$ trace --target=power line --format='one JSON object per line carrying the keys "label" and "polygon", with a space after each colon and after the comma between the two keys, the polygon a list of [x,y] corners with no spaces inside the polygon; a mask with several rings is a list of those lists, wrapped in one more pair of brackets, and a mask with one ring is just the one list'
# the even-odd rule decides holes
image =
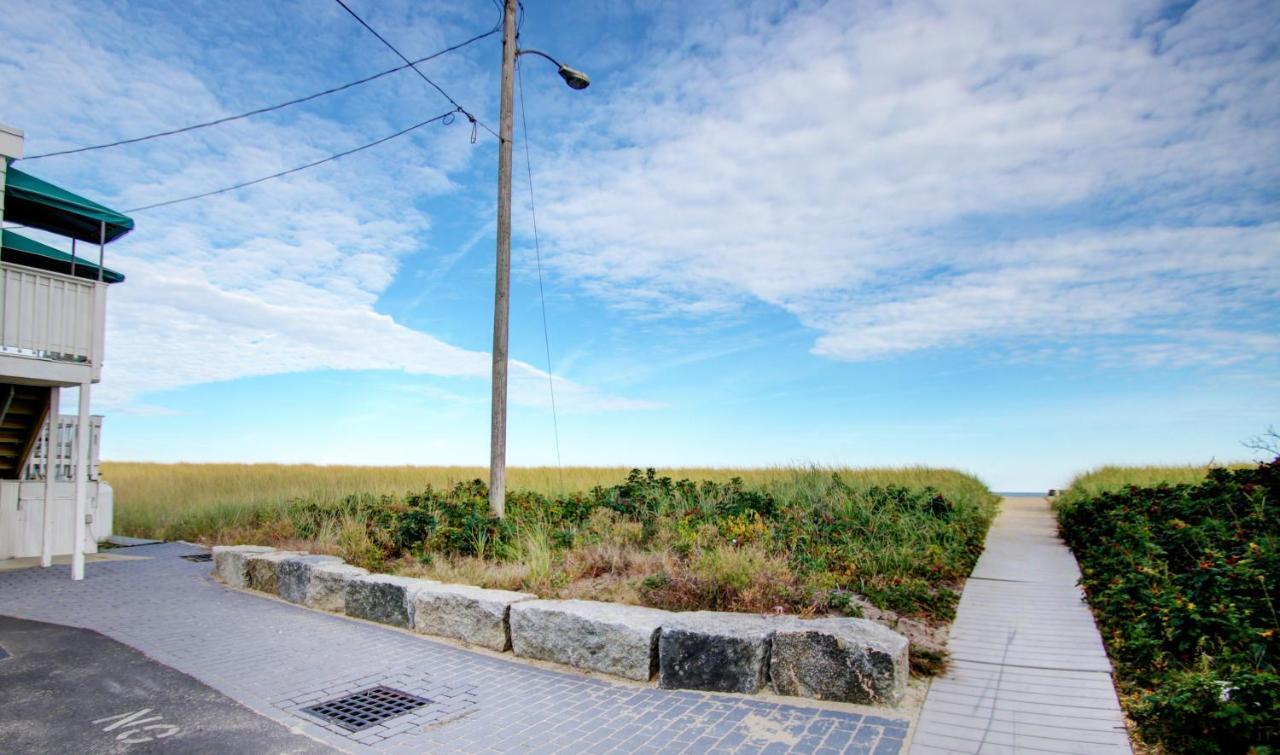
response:
{"label": "power line", "polygon": [[552,368],[551,349],[549,339],[549,329],[545,297],[539,238],[536,219],[536,208],[531,163],[527,118],[525,107],[523,83],[521,68],[517,65],[516,70],[519,87],[522,128],[530,197],[530,206],[535,246],[536,263],[547,366],[548,382],[550,394],[557,461],[557,466],[562,468],[560,444],[558,430],[558,422]]}
{"label": "power line", "polygon": [[353,88],[431,60],[462,48],[500,32],[500,27],[495,27],[489,31],[424,57],[361,79],[334,87],[309,95],[273,105],[259,108],[238,114],[184,127],[138,137],[130,138],[107,143],[45,153],[26,157],[26,161],[103,149],[131,144],[193,131],[266,113],[303,103]]}
{"label": "power line", "polygon": [[461,109],[441,114],[416,124],[390,135],[348,150],[334,154],[319,160],[256,179],[211,191],[184,197],[151,204],[124,211],[131,213],[144,211],[203,198],[243,188],[311,168],[378,145],[409,133],[428,124],[439,121],[451,122],[452,116]]}
{"label": "power line", "polygon": [[348,6],[344,0],[335,0],[341,7],[388,48],[403,60],[425,81],[444,97],[474,125],[478,124],[494,136],[500,139],[499,135],[491,128],[468,111],[441,87],[425,74],[408,58]]}

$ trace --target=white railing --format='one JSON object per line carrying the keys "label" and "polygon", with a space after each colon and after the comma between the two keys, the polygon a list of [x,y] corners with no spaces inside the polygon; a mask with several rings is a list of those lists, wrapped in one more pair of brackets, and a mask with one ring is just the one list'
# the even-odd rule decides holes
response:
{"label": "white railing", "polygon": [[105,284],[9,263],[0,263],[0,352],[20,354],[62,361],[97,364],[101,361],[105,314]]}
{"label": "white railing", "polygon": [[[79,421],[76,415],[59,415],[54,458],[55,480],[64,481],[73,481],[75,472],[76,430]],[[45,447],[48,434],[48,421],[41,425],[40,432],[21,478],[25,480],[44,480],[47,458]],[[88,480],[99,480],[99,442],[101,433],[102,415],[91,415],[90,421]]]}

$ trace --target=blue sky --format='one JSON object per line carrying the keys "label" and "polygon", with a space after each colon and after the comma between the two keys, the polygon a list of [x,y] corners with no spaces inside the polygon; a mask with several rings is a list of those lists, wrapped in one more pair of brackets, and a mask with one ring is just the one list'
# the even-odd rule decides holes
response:
{"label": "blue sky", "polygon": [[[905,2],[621,3],[528,0],[521,41],[591,73],[592,88],[574,93],[541,58],[523,61],[563,463],[647,466],[801,464],[956,466],[1003,490],[1059,488],[1075,473],[1102,463],[1207,462],[1248,456],[1240,442],[1280,420],[1280,7],[1271,2]],[[138,230],[108,249],[109,263],[129,275],[110,295],[107,366],[93,408],[107,415],[103,456],[114,459],[448,464],[487,463],[496,141],[458,122],[433,126],[332,164],[215,198],[137,214]],[[400,62],[333,2],[68,2],[44,5],[0,0],[0,121],[25,129],[29,154],[146,134],[290,99],[390,68]],[[421,79],[403,72],[328,98],[213,129],[116,149],[29,162],[24,168],[123,210],[255,178],[365,143],[450,109]],[[556,463],[521,132],[517,122],[510,463]],[[490,0],[443,3],[352,0],[352,6],[412,58],[490,29],[498,14]],[[494,36],[424,66],[466,108],[496,125],[500,41]]]}

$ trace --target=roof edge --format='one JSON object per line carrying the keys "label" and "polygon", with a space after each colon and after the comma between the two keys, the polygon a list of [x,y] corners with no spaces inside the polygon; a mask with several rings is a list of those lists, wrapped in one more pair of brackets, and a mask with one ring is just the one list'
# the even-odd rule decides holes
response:
{"label": "roof edge", "polygon": [[24,131],[0,122],[0,155],[11,160],[23,157]]}

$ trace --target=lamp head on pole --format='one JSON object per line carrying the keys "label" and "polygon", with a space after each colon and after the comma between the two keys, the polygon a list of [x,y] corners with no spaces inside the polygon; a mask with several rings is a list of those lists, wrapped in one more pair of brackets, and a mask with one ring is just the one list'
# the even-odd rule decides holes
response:
{"label": "lamp head on pole", "polygon": [[570,88],[577,90],[581,90],[587,88],[590,84],[590,79],[587,74],[564,65],[560,65],[558,73]]}
{"label": "lamp head on pole", "polygon": [[541,51],[532,49],[521,49],[517,51],[517,55],[533,54],[544,58],[557,65],[559,74],[568,86],[575,90],[584,90],[590,85],[590,77],[583,72],[562,64],[551,56]]}

